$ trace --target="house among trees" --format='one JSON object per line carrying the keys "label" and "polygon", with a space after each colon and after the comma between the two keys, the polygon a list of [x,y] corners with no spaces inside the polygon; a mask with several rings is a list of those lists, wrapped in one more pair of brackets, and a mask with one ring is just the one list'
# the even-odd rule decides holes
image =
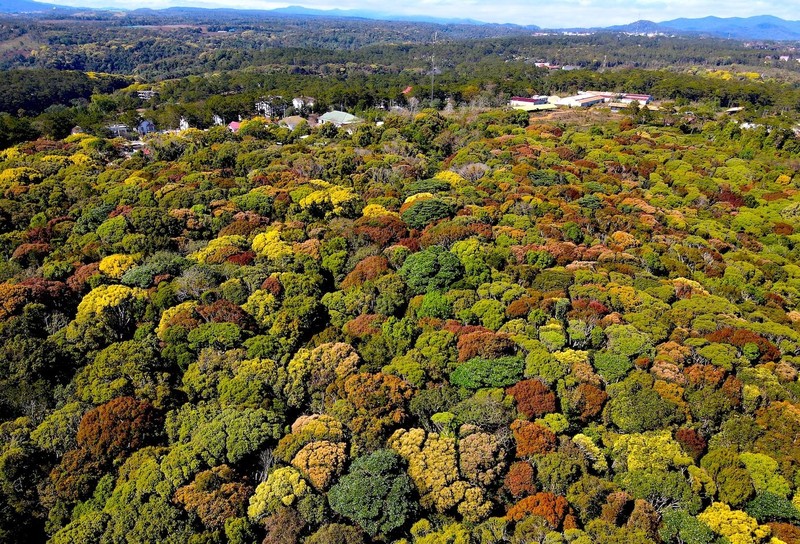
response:
{"label": "house among trees", "polygon": [[558,105],[573,108],[589,107],[606,101],[605,97],[598,95],[588,93],[584,94],[577,94],[579,95],[570,96],[562,98],[558,101]]}
{"label": "house among trees", "polygon": [[142,137],[149,133],[156,132],[156,128],[154,123],[150,120],[144,120],[138,125],[137,130],[140,137]]}
{"label": "house among trees", "polygon": [[273,117],[283,115],[286,108],[286,102],[284,101],[282,96],[261,97],[255,104],[255,108],[256,112],[261,114],[266,117]]}
{"label": "house among trees", "polygon": [[237,121],[232,121],[234,122],[229,123],[227,127],[230,132],[236,133],[239,131],[241,123]]}
{"label": "house among trees", "polygon": [[535,95],[528,98],[515,96],[511,98],[509,102],[509,106],[514,107],[518,106],[535,105],[539,105],[548,103],[550,97],[542,95]]}
{"label": "house among trees", "polygon": [[303,122],[307,122],[310,127],[316,126],[316,121],[312,118],[306,119],[298,115],[292,115],[294,116],[289,116],[282,119],[278,122],[279,126],[285,127],[289,129],[289,130],[293,130]]}
{"label": "house among trees", "polygon": [[117,123],[106,126],[106,130],[114,137],[127,137],[128,133],[130,129],[126,124]]}
{"label": "house among trees", "polygon": [[142,100],[150,100],[154,98],[158,93],[157,91],[153,90],[138,90],[137,93],[138,98]]}
{"label": "house among trees", "polygon": [[303,96],[292,98],[292,104],[295,110],[300,110],[313,108],[316,103],[315,98],[311,97]]}
{"label": "house among trees", "polygon": [[644,94],[628,93],[624,93],[619,98],[620,102],[627,103],[638,102],[640,106],[648,105],[654,98],[650,95]]}
{"label": "house among trees", "polygon": [[318,122],[319,125],[330,123],[338,127],[355,124],[363,122],[364,120],[346,112],[335,110],[334,111],[328,112],[319,117]]}

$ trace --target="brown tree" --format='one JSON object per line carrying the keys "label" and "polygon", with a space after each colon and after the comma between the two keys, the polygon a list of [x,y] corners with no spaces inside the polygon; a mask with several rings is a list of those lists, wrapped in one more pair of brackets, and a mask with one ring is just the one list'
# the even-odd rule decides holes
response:
{"label": "brown tree", "polygon": [[556,435],[546,427],[532,422],[521,420],[516,420],[511,424],[511,428],[516,444],[516,457],[523,458],[538,454],[548,453],[555,450],[556,442]]}
{"label": "brown tree", "polygon": [[267,534],[261,544],[298,544],[302,532],[306,524],[300,515],[292,508],[280,508],[277,512],[265,518],[263,522],[267,529]]}
{"label": "brown tree", "polygon": [[398,377],[381,373],[374,374],[360,373],[348,377],[328,401],[332,415],[345,422],[353,434],[353,443],[356,448],[364,447],[371,448],[379,446],[389,432],[407,418],[407,404],[413,396],[413,390],[409,384]]}
{"label": "brown tree", "polygon": [[79,426],[76,439],[79,448],[85,450],[94,458],[102,462],[111,462],[117,460],[142,447],[153,443],[158,439],[162,425],[162,418],[160,412],[154,408],[152,404],[129,397],[118,397],[86,413]]}
{"label": "brown tree", "polygon": [[536,493],[537,489],[534,479],[535,472],[533,467],[528,461],[518,461],[511,464],[503,483],[504,487],[514,498],[518,498]]}
{"label": "brown tree", "polygon": [[223,528],[227,519],[244,516],[246,512],[246,503],[253,490],[250,486],[235,481],[235,472],[226,465],[221,465],[212,469],[198,473],[190,484],[177,489],[172,500],[189,512],[195,513],[203,524],[212,529],[218,529]]}
{"label": "brown tree", "polygon": [[341,284],[341,288],[344,289],[360,285],[367,281],[373,280],[389,270],[389,264],[387,259],[382,256],[371,256],[360,261],[348,275],[344,279]]}
{"label": "brown tree", "polygon": [[497,358],[506,355],[513,355],[516,350],[516,345],[507,336],[484,330],[481,330],[460,335],[457,344],[459,356],[458,358],[459,362],[464,362],[476,357],[483,357],[489,359]]}
{"label": "brown tree", "polygon": [[545,414],[555,412],[556,410],[556,397],[549,387],[539,380],[535,379],[527,379],[519,382],[512,387],[508,388],[507,393],[514,397],[517,404],[517,409],[529,419],[537,418]]}
{"label": "brown tree", "polygon": [[509,509],[507,516],[510,520],[518,521],[532,515],[539,516],[545,519],[552,530],[558,530],[561,526],[569,511],[569,506],[567,500],[563,497],[547,492],[540,492],[523,499]]}
{"label": "brown tree", "polygon": [[506,451],[498,437],[491,434],[480,432],[475,432],[464,437],[458,442],[459,456],[459,466],[461,474],[468,480],[473,483],[484,486],[489,486],[493,484],[506,468]]}
{"label": "brown tree", "polygon": [[571,407],[577,413],[578,417],[582,422],[586,422],[600,414],[606,401],[608,400],[608,394],[597,386],[586,383],[581,383],[571,393],[569,398]]}

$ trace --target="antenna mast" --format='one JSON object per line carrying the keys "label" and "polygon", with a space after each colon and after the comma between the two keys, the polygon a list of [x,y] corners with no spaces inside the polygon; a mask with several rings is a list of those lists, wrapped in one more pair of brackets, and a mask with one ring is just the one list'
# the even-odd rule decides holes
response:
{"label": "antenna mast", "polygon": [[[431,107],[433,107],[434,95],[434,89],[435,65],[435,51],[432,47],[431,60]],[[434,49],[436,44],[438,32],[434,33],[433,43]]]}

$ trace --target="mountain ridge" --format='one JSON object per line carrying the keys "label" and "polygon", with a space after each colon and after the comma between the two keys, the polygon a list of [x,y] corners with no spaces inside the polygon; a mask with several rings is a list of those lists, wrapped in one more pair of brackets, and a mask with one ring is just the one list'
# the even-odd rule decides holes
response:
{"label": "mountain ridge", "polygon": [[276,8],[268,11],[272,13],[276,13],[288,15],[298,15],[332,17],[352,17],[368,19],[381,20],[412,21],[445,24],[462,24],[481,25],[492,24],[477,20],[466,18],[451,18],[420,15],[402,15],[386,13],[369,10],[347,9],[337,9],[325,10],[309,8],[298,5],[293,5],[283,8]]}
{"label": "mountain ridge", "polygon": [[[800,40],[800,21],[787,20],[773,15],[759,15],[748,17],[726,17],[710,16],[695,18],[680,18],[659,22],[641,20],[626,24],[601,27],[560,29],[550,28],[545,30],[558,31],[604,31],[634,33],[686,34],[743,40],[768,40],[781,41]],[[262,15],[341,18],[356,18],[373,20],[430,23],[446,25],[470,25],[515,27],[528,30],[543,30],[540,26],[509,23],[491,23],[469,18],[440,17],[418,14],[406,15],[363,9],[318,9],[295,5],[272,9],[256,9],[221,7],[211,7],[207,5],[175,6],[161,9],[143,8],[128,10],[117,8],[112,9],[134,13],[142,11],[172,13],[179,11],[198,11],[202,12],[229,11]],[[51,4],[29,0],[0,0],[0,13],[35,13],[60,9],[64,10],[89,9],[99,11],[109,11],[113,8],[82,8]]]}
{"label": "mountain ridge", "polygon": [[618,25],[605,28],[609,30],[627,32],[643,32],[686,33],[736,39],[754,39],[784,41],[791,40],[800,40],[800,21],[792,21],[769,15],[760,15],[749,17],[736,17],[724,18],[713,16],[698,18],[681,18],[660,22],[655,22],[647,20],[639,21],[625,25]]}
{"label": "mountain ridge", "polygon": [[33,13],[49,11],[56,9],[68,10],[73,9],[66,6],[28,0],[0,0],[0,13]]}

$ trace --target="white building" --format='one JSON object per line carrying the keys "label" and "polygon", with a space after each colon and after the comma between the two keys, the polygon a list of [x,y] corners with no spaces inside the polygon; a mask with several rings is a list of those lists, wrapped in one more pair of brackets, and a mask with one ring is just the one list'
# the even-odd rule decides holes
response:
{"label": "white building", "polygon": [[362,122],[363,120],[349,113],[335,110],[334,111],[328,112],[318,118],[318,124],[320,125],[330,123],[338,127],[355,124]]}
{"label": "white building", "polygon": [[271,103],[267,101],[262,99],[262,100],[255,102],[255,108],[256,112],[260,113],[265,117],[270,117],[273,115],[274,109]]}
{"label": "white building", "polygon": [[292,99],[292,104],[295,110],[302,110],[306,108],[313,108],[316,103],[315,99],[312,97],[300,96]]}
{"label": "white building", "polygon": [[628,104],[634,102],[638,102],[639,105],[642,106],[649,104],[653,99],[652,95],[629,93],[625,93],[619,98],[620,102]]}
{"label": "white building", "polygon": [[512,97],[509,102],[509,107],[524,107],[530,105],[539,105],[548,103],[549,97],[540,95],[535,95],[529,98],[523,97]]}
{"label": "white building", "polygon": [[127,125],[118,123],[117,124],[113,124],[106,127],[106,130],[111,133],[112,136],[119,137],[126,137],[130,129]]}
{"label": "white building", "polygon": [[641,106],[645,106],[652,101],[652,96],[644,94],[611,92],[605,91],[581,91],[576,95],[563,98],[558,101],[558,105],[570,107],[589,107],[601,103],[616,103],[628,104],[636,102]]}
{"label": "white building", "polygon": [[559,100],[558,105],[572,108],[583,107],[589,107],[606,101],[605,97],[599,95],[589,94],[579,94],[572,96],[564,97]]}

